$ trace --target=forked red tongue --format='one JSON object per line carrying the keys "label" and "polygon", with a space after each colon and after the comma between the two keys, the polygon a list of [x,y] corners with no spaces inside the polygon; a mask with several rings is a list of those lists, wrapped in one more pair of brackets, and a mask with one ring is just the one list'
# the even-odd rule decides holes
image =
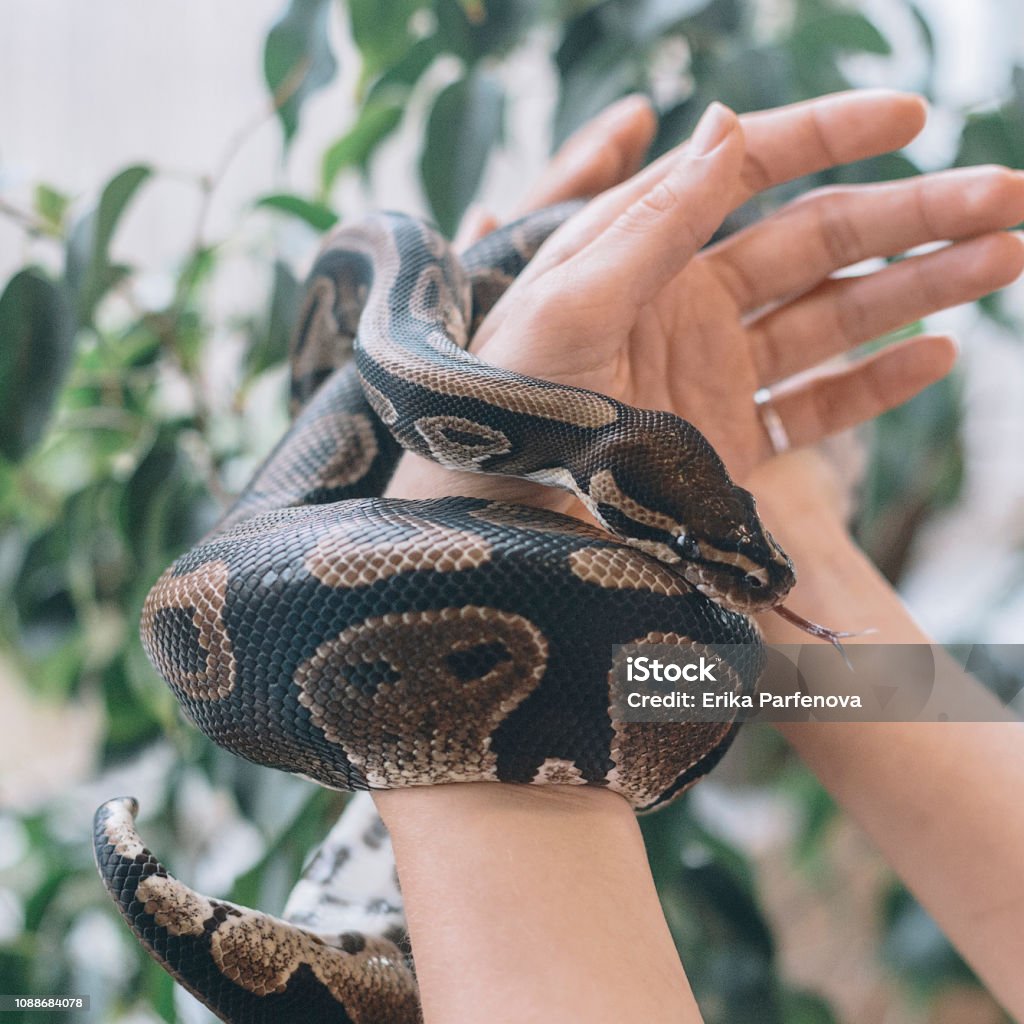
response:
{"label": "forked red tongue", "polygon": [[875,632],[874,629],[853,632],[845,631],[837,631],[811,621],[781,605],[776,605],[772,610],[785,620],[811,635],[828,641],[838,650],[847,666],[852,672],[852,666],[844,648],[841,643],[841,639]]}

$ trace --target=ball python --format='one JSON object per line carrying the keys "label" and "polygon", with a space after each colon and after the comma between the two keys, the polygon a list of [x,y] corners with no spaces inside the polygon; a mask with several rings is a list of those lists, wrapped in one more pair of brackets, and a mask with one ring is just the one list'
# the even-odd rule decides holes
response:
{"label": "ball python", "polygon": [[[217,527],[163,573],[146,598],[140,630],[145,651],[191,721],[215,742],[240,756],[345,791],[474,781],[605,786],[643,812],[666,803],[711,770],[736,732],[736,723],[627,723],[612,714],[612,644],[743,645],[752,657],[732,665],[732,685],[749,693],[757,683],[759,635],[748,613],[779,606],[795,579],[791,562],[758,519],[753,497],[733,482],[715,450],[693,425],[670,413],[630,407],[602,394],[528,377],[485,363],[466,349],[474,330],[549,236],[580,204],[549,208],[496,231],[459,256],[431,226],[391,212],[339,228],[325,243],[312,269],[291,349],[293,424]],[[281,919],[198,894],[171,876],[138,838],[133,799],[112,799],[96,812],[94,846],[102,880],[137,938],[172,975],[222,1019],[237,1024],[290,1020],[401,1024],[419,1019],[416,985],[386,833],[366,796],[359,793],[314,859]],[[453,469],[516,477],[570,490],[600,526],[552,512],[468,497],[415,501],[379,498],[403,449]]]}

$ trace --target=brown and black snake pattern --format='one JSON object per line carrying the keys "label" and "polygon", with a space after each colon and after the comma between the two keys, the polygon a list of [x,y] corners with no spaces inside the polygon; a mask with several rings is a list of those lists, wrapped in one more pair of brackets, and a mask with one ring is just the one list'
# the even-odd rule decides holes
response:
{"label": "brown and black snake pattern", "polygon": [[[215,742],[252,761],[302,775],[332,788],[358,790],[482,780],[607,786],[644,811],[672,799],[714,766],[735,732],[730,723],[628,723],[615,720],[612,644],[746,644],[726,686],[747,693],[756,685],[761,656],[756,630],[743,613],[778,604],[793,582],[792,566],[760,524],[750,495],[733,484],[713,449],[691,425],[667,413],[633,409],[602,395],[517,375],[481,362],[464,350],[473,328],[569,210],[554,208],[497,232],[459,260],[431,228],[400,215],[383,215],[343,229],[329,239],[313,270],[292,350],[294,425],[217,528],[163,573],[146,600],[142,622],[143,647],[191,720]],[[97,811],[95,844],[101,875],[133,931],[169,971],[227,1022],[326,1020],[387,1024],[418,1019],[415,985],[392,915],[355,931],[315,931],[201,896],[170,877],[137,838],[132,800],[116,800]],[[464,497],[414,502],[379,498],[403,446],[449,467],[532,479],[573,490],[607,531],[558,514]]]}

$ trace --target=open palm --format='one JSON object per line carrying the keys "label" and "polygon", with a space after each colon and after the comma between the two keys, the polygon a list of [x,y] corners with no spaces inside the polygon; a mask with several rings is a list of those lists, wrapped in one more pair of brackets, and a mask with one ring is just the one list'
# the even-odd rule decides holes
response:
{"label": "open palm", "polygon": [[[872,358],[778,385],[850,348],[944,307],[965,302],[1012,281],[1024,266],[1024,247],[1017,236],[1000,231],[1024,218],[1024,176],[1001,168],[973,168],[880,185],[818,190],[719,244],[701,249],[727,214],[757,193],[788,179],[906,143],[923,126],[923,105],[911,96],[854,93],[739,119],[720,106],[711,109],[689,143],[591,203],[551,241],[482,328],[479,352],[486,360],[609,394],[630,404],[676,412],[702,429],[740,480],[771,452],[751,398],[758,388],[777,384],[774,401],[794,444],[806,443],[865,419],[907,398],[949,370],[955,347],[945,338],[923,336],[887,349]],[[956,244],[856,278],[832,279],[833,272],[870,257],[892,256],[923,244],[946,240]]]}
{"label": "open palm", "polygon": [[[752,398],[757,389],[772,386],[773,401],[794,447],[878,415],[947,373],[956,351],[950,338],[922,335],[889,347],[865,359],[822,367],[824,361],[936,310],[971,300],[1013,281],[1024,268],[1024,244],[1005,229],[1024,219],[1024,175],[1001,168],[968,168],[889,183],[817,190],[712,246],[705,245],[727,214],[764,190],[808,173],[901,147],[920,132],[926,111],[918,98],[889,91],[842,94],[739,118],[718,104],[708,111],[691,140],[618,185],[651,135],[651,114],[642,102],[632,101],[611,126],[590,126],[591,160],[555,161],[527,208],[606,188],[553,236],[484,322],[472,346],[484,360],[527,374],[594,390],[635,406],[675,412],[702,429],[740,483],[773,452]],[[939,240],[953,243],[858,277],[834,278],[834,272],[871,257],[891,256]],[[503,491],[487,481],[491,495],[526,499],[526,483]],[[480,483],[448,480],[444,490],[480,493]],[[542,502],[567,509],[568,498],[547,493]]]}

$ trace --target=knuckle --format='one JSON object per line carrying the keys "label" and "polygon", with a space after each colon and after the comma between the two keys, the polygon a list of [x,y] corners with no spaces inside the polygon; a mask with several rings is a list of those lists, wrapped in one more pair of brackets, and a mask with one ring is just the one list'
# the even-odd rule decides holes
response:
{"label": "knuckle", "polygon": [[854,262],[861,258],[863,246],[858,230],[846,204],[840,201],[836,192],[817,199],[815,206],[815,213],[819,235],[824,251],[835,266],[842,267]]}
{"label": "knuckle", "polygon": [[776,184],[775,177],[763,160],[748,148],[745,155],[741,179],[746,190],[752,194],[757,194]]}
{"label": "knuckle", "polygon": [[914,275],[914,288],[920,296],[925,306],[930,310],[940,309],[949,304],[949,296],[946,288],[932,271],[932,263],[925,258],[909,260],[908,265],[912,268]]}
{"label": "knuckle", "polygon": [[834,307],[839,329],[841,336],[848,340],[853,340],[865,337],[868,332],[868,327],[870,320],[870,310],[854,283],[848,287],[841,289],[836,297]]}
{"label": "knuckle", "polygon": [[630,233],[641,232],[649,229],[679,204],[680,198],[675,189],[666,181],[661,181],[632,204],[620,217],[618,223],[621,229]]}
{"label": "knuckle", "polygon": [[807,395],[810,418],[817,433],[822,435],[830,433],[836,416],[836,405],[831,390],[825,381],[819,381],[809,388]]}

